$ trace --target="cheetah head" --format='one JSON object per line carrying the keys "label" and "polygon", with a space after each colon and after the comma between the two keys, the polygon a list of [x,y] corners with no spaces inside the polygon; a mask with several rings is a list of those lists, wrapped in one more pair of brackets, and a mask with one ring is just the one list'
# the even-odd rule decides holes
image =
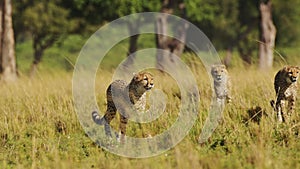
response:
{"label": "cheetah head", "polygon": [[227,69],[226,71],[226,66],[224,65],[213,65],[211,69],[211,74],[214,79],[215,82],[220,82],[224,80],[225,77],[226,79]]}
{"label": "cheetah head", "polygon": [[289,66],[284,68],[287,73],[286,81],[289,83],[293,83],[296,82],[299,76],[300,68],[296,66]]}
{"label": "cheetah head", "polygon": [[147,72],[140,72],[136,74],[135,74],[132,80],[134,81],[135,85],[137,85],[137,86],[140,90],[144,90],[146,91],[152,89],[154,86],[154,80],[153,75]]}

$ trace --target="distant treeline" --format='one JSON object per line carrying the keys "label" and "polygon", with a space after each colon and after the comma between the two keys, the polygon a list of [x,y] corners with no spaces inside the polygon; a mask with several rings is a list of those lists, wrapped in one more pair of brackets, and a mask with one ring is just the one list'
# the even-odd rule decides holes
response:
{"label": "distant treeline", "polygon": [[[238,52],[241,57],[245,62],[250,63],[252,58],[258,56],[259,42],[268,43],[268,38],[262,36],[262,11],[261,4],[269,4],[270,8],[271,20],[274,24],[276,28],[276,48],[296,46],[300,41],[299,37],[300,17],[300,0],[210,0],[129,0],[46,0],[12,0],[12,12],[14,35],[17,44],[28,39],[32,40],[34,52],[34,58],[33,65],[37,65],[40,61],[46,49],[50,47],[55,43],[62,41],[70,34],[77,34],[89,36],[99,28],[103,24],[129,14],[140,12],[161,12],[175,15],[183,17],[197,26],[205,33],[219,50],[227,50],[229,54],[234,50]],[[135,46],[133,45],[129,52],[134,52]],[[229,56],[226,61],[231,60]]]}

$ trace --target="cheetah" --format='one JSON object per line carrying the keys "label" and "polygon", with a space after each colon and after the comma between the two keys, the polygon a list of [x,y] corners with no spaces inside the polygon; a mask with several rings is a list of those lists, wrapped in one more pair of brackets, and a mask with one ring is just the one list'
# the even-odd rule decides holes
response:
{"label": "cheetah", "polygon": [[146,91],[148,91],[154,87],[154,80],[153,75],[147,72],[140,72],[135,74],[130,83],[128,84],[123,80],[116,80],[110,84],[106,91],[107,101],[107,109],[102,119],[96,111],[92,112],[92,117],[94,122],[99,125],[104,125],[105,134],[110,138],[112,137],[110,127],[110,123],[116,115],[117,109],[120,115],[120,119],[119,128],[121,134],[120,137],[120,141],[125,142],[126,126],[128,122],[129,114],[127,106],[133,105],[136,110],[141,111],[145,111],[146,101]]}
{"label": "cheetah", "polygon": [[[273,100],[270,101],[271,105],[277,113],[277,117],[279,122],[284,122],[288,120],[290,116],[293,112],[295,108],[295,103],[297,91],[297,82],[299,75],[299,71],[300,71],[299,67],[295,66],[285,66],[285,67],[278,71],[276,75],[275,74],[274,87],[276,94],[276,102]],[[284,106],[285,108],[285,101],[288,101],[287,113],[286,115],[283,111]]]}
{"label": "cheetah", "polygon": [[225,65],[219,64],[221,65],[213,65],[211,68],[211,74],[213,78],[214,82],[214,89],[216,99],[222,102],[222,104],[225,104],[225,100],[227,103],[231,102],[231,81],[227,71]]}

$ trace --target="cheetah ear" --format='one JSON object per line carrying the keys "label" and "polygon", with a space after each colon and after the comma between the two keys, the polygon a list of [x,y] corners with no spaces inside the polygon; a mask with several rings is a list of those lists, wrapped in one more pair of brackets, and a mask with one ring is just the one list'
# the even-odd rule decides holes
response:
{"label": "cheetah ear", "polygon": [[141,75],[138,73],[133,73],[134,77],[133,78],[135,81],[139,81],[141,79]]}
{"label": "cheetah ear", "polygon": [[290,66],[285,66],[284,65],[283,70],[288,71],[289,67]]}
{"label": "cheetah ear", "polygon": [[216,67],[216,65],[215,64],[211,65],[210,71],[212,75],[213,73],[213,72]]}
{"label": "cheetah ear", "polygon": [[210,72],[212,73],[214,69],[215,65],[212,65],[210,68]]}
{"label": "cheetah ear", "polygon": [[223,63],[221,66],[220,64],[221,68],[226,69],[226,67]]}
{"label": "cheetah ear", "polygon": [[211,70],[215,69],[217,66],[218,65],[215,64],[211,65]]}
{"label": "cheetah ear", "polygon": [[136,80],[137,80],[138,76],[138,74],[134,72],[133,75],[133,79]]}
{"label": "cheetah ear", "polygon": [[297,66],[294,67],[299,71],[300,71],[300,68]]}

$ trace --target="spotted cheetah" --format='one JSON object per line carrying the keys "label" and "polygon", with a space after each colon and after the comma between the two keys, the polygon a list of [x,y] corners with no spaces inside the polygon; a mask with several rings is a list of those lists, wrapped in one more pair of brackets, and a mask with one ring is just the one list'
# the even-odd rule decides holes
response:
{"label": "spotted cheetah", "polygon": [[213,65],[211,68],[211,74],[213,78],[214,82],[214,87],[215,97],[216,97],[218,101],[219,99],[224,105],[226,100],[227,103],[231,102],[231,83],[230,78],[226,69],[226,66],[224,65]]}
{"label": "spotted cheetah", "polygon": [[[285,122],[290,116],[293,112],[295,108],[295,103],[297,91],[297,80],[299,76],[299,71],[300,71],[299,67],[295,66],[285,66],[285,67],[278,71],[278,72],[275,76],[274,86],[276,94],[276,102],[273,100],[270,101],[271,105],[277,113],[277,117],[279,122]],[[284,114],[283,109],[285,106],[285,101],[288,101],[287,113],[285,116],[285,112]]]}
{"label": "spotted cheetah", "polygon": [[107,109],[102,119],[96,111],[92,112],[92,116],[93,120],[96,124],[103,125],[105,130],[106,136],[112,137],[110,127],[110,123],[115,116],[118,108],[120,116],[120,121],[119,128],[121,132],[120,139],[121,142],[125,142],[126,126],[128,122],[129,115],[127,106],[134,105],[134,108],[139,111],[144,111],[146,104],[146,91],[148,91],[154,87],[153,75],[147,72],[142,72],[135,74],[130,83],[128,84],[123,80],[117,80],[111,83],[108,88],[106,92],[107,100]]}

